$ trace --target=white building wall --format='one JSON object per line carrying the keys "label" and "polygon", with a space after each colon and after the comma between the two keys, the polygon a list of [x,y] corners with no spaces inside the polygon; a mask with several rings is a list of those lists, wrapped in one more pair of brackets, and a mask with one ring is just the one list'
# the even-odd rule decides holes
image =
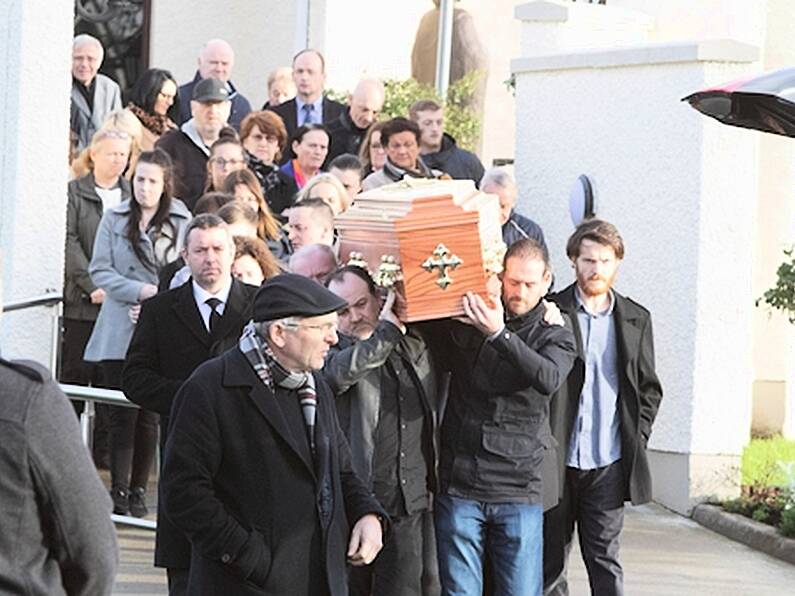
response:
{"label": "white building wall", "polygon": [[[0,244],[2,251],[3,301],[8,302],[25,299],[52,289],[60,293],[63,276],[69,122],[69,106],[73,4],[72,0],[53,0],[49,2],[24,2],[20,0],[3,1],[3,17],[0,21],[0,75],[4,91],[0,95],[0,145],[3,149],[0,162]],[[46,364],[50,362],[51,328],[50,313],[42,308],[29,311],[5,314],[0,323],[0,346],[4,357],[33,359]]]}
{"label": "white building wall", "polygon": [[[757,187],[757,134],[719,124],[697,113],[680,99],[693,91],[739,77],[750,69],[759,51],[738,43],[654,44],[608,50],[560,50],[527,56],[513,62],[517,78],[517,179],[520,189],[520,209],[538,221],[545,230],[560,289],[573,280],[564,244],[573,229],[568,210],[568,193],[579,174],[589,174],[596,188],[597,215],[617,224],[628,249],[616,288],[650,308],[654,318],[657,365],[665,393],[649,446],[659,457],[652,459],[658,499],[677,510],[687,511],[694,500],[729,489],[740,454],[749,437],[753,373],[751,351],[753,310],[752,269]],[[526,25],[539,29],[537,21]]]}
{"label": "white building wall", "polygon": [[[295,21],[298,2],[284,2],[273,0],[230,0],[223,2],[196,2],[192,0],[153,0],[150,39],[150,66],[170,69],[180,84],[192,79],[196,71],[198,54],[205,42],[212,38],[222,38],[231,43],[236,53],[232,81],[240,92],[248,98],[254,108],[259,108],[267,98],[267,76],[274,68],[290,64],[295,51]],[[310,27],[316,27],[323,12],[311,11],[310,16]]]}

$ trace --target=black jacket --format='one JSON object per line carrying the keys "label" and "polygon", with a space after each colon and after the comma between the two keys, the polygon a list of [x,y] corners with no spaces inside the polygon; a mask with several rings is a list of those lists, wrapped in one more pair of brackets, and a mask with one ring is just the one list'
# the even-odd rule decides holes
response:
{"label": "black jacket", "polygon": [[358,156],[361,144],[367,132],[368,128],[362,129],[357,127],[350,117],[350,108],[346,108],[337,119],[328,124],[329,133],[331,137],[329,151],[326,160],[326,164],[330,163],[335,157],[344,154],[351,154]]}
{"label": "black jacket", "polygon": [[294,178],[274,164],[266,164],[250,153],[246,152],[249,169],[254,173],[259,181],[269,208],[274,216],[284,223],[288,219],[283,213],[293,205],[295,197],[299,190]]}
{"label": "black jacket", "polygon": [[452,372],[450,393],[442,423],[439,471],[440,493],[486,502],[514,502],[556,504],[558,486],[542,487],[542,468],[547,450],[554,455],[554,441],[549,430],[548,413],[550,397],[564,382],[576,357],[576,347],[572,332],[565,327],[548,325],[542,322],[544,307],[540,305],[523,316],[509,320],[504,331],[493,340],[488,340],[474,327],[452,321],[447,322],[446,343],[447,368]]}
{"label": "black jacket", "polygon": [[437,153],[423,154],[422,159],[430,168],[438,170],[450,175],[454,179],[471,179],[478,187],[485,172],[483,165],[475,154],[458,147],[454,138],[447,133],[444,133],[441,148]]}
{"label": "black jacket", "polygon": [[[207,331],[195,301],[191,281],[169,291],[163,292],[144,302],[127,354],[122,376],[122,388],[127,398],[142,407],[160,413],[161,433],[161,453],[167,437],[171,407],[178,389],[200,364],[235,345],[245,324],[250,320],[256,287],[233,280],[228,301],[214,338]],[[158,504],[158,522],[155,561],[156,566],[176,568],[188,568],[190,561],[190,544],[181,532],[164,515],[161,498]]]}
{"label": "black jacket", "polygon": [[[95,238],[103,212],[102,201],[96,190],[93,172],[85,176],[68,182],[67,219],[65,257],[64,306],[64,317],[70,319],[95,321],[101,305],[91,303],[89,295],[98,288],[93,282],[88,272],[88,267],[92,257]],[[131,195],[130,183],[121,176],[118,182],[121,189],[121,202],[129,199]]]}
{"label": "black jacket", "polygon": [[347,596],[346,553],[351,525],[368,512],[384,516],[383,510],[353,471],[348,445],[337,421],[330,390],[319,375],[315,375],[317,392],[316,463],[290,426],[273,393],[264,385],[239,349],[233,349],[201,365],[179,390],[173,408],[162,479],[165,512],[190,539],[193,546],[188,589],[189,595],[273,595],[315,596],[310,578],[325,577],[331,596]]}
{"label": "black jacket", "polygon": [[323,371],[323,375],[335,395],[340,424],[350,444],[354,469],[372,490],[372,467],[377,427],[380,418],[382,374],[385,364],[392,353],[397,351],[413,375],[413,381],[419,392],[425,414],[425,426],[423,436],[425,443],[423,451],[430,455],[426,464],[428,468],[429,490],[435,490],[435,456],[434,436],[436,427],[435,416],[439,399],[439,379],[428,348],[419,332],[410,327],[407,333],[410,337],[406,340],[398,328],[389,322],[380,321],[371,337],[360,341],[340,333],[339,342],[329,351]]}
{"label": "black jacket", "polygon": [[[652,497],[651,477],[646,454],[646,446],[662,397],[662,388],[655,370],[654,348],[651,317],[646,308],[614,291],[615,301],[613,313],[618,346],[620,427],[622,446],[622,461],[626,483],[625,498],[635,504],[641,504],[650,501]],[[572,321],[579,359],[560,392],[551,402],[550,421],[553,433],[561,447],[558,451],[558,467],[559,479],[563,478],[569,439],[577,416],[579,400],[585,375],[583,348],[576,310],[575,285],[573,284],[552,297],[563,312],[568,314]]]}
{"label": "black jacket", "polygon": [[[294,134],[298,127],[297,122],[297,106],[295,98],[276,106],[272,107],[268,105],[263,106],[263,108],[274,112],[281,117],[286,127],[288,138],[288,145],[287,149],[282,156],[282,164],[287,163],[291,157],[291,152],[290,147]],[[336,120],[347,109],[344,105],[328,98],[324,97],[322,101],[323,116],[322,123],[327,126]]]}
{"label": "black jacket", "polygon": [[[228,124],[238,130],[244,117],[252,111],[251,105],[247,98],[237,91],[230,80],[227,84],[230,90],[231,111],[228,120]],[[194,79],[180,86],[178,90],[179,102],[179,119],[178,126],[189,120],[192,116],[190,105],[195,85],[202,79],[198,71],[195,74]]]}
{"label": "black jacket", "polygon": [[162,149],[169,154],[174,166],[173,179],[173,195],[181,200],[188,208],[192,212],[197,201],[203,193],[208,175],[207,168],[208,155],[193,142],[185,133],[178,129],[174,129],[161,136],[155,144],[155,147]]}

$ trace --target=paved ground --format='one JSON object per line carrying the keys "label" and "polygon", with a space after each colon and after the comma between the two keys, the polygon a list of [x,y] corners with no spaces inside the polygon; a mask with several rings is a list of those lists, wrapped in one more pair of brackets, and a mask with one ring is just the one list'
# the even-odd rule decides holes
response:
{"label": "paved ground", "polygon": [[[661,507],[653,505],[628,509],[622,545],[622,560],[625,571],[626,593],[630,596],[775,596],[795,593],[795,566],[750,549],[702,527],[691,520],[669,512]],[[122,551],[122,562],[114,594],[158,595],[167,593],[165,575],[151,566],[154,539],[152,532],[119,527],[119,534]],[[578,551],[574,551],[570,574],[572,596],[589,595],[586,576]]]}
{"label": "paved ground", "polygon": [[[691,520],[670,512],[656,505],[627,508],[621,551],[621,558],[625,573],[625,588],[628,596],[744,596],[783,595],[795,593],[795,566],[749,548],[704,528]],[[578,552],[573,552],[571,575],[572,579],[572,596],[588,595],[587,578]]]}

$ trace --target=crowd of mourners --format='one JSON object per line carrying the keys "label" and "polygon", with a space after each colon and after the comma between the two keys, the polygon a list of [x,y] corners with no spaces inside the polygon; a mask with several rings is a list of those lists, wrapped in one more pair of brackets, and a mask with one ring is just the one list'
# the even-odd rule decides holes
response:
{"label": "crowd of mourners", "polygon": [[[544,232],[534,221],[516,212],[517,187],[507,170],[485,167],[445,131],[444,108],[432,99],[417,101],[404,116],[380,120],[386,92],[378,79],[361,79],[344,105],[324,96],[325,62],[320,52],[307,48],[270,75],[263,107],[256,111],[231,81],[235,54],[227,41],[212,39],[200,50],[194,79],[180,85],[167,69],[149,68],[126,93],[99,71],[104,55],[100,41],[81,34],[72,43],[71,178],[68,189],[61,382],[121,390],[138,408],[97,405],[91,466],[79,466],[79,447],[57,447],[64,432],[28,431],[38,450],[63,454],[40,484],[71,478],[67,496],[57,487],[47,491],[54,504],[40,518],[55,529],[15,572],[0,553],[0,586],[40,585],[39,593],[107,594],[113,584],[116,550],[112,529],[101,519],[109,488],[100,486],[94,467],[109,470],[113,513],[141,517],[151,514],[146,492],[160,441],[155,565],[166,569],[170,594],[398,595],[567,594],[567,561],[575,526],[594,595],[623,594],[623,572],[617,555],[625,502],[644,503],[652,497],[645,449],[663,391],[655,373],[651,318],[646,309],[612,289],[625,246],[615,225],[593,218],[578,225],[564,245],[577,279],[556,294]],[[465,317],[406,324],[401,294],[377,288],[366,268],[340,262],[335,219],[353,205],[359,193],[409,178],[470,180],[483,191],[498,196],[505,255],[502,274],[491,283],[488,298],[469,292],[462,298]],[[58,393],[41,370],[2,361],[0,383],[41,384],[37,396]],[[86,520],[90,502],[100,518]],[[0,552],[12,537],[1,531]]]}

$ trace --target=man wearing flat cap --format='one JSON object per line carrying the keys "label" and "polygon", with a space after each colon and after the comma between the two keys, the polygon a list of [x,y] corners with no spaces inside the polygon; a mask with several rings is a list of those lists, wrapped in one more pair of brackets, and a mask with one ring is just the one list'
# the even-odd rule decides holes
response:
{"label": "man wearing flat cap", "polygon": [[221,131],[227,124],[231,108],[230,93],[225,83],[215,78],[204,78],[193,87],[190,104],[191,118],[182,124],[179,129],[172,130],[164,134],[155,145],[168,153],[174,164],[174,179],[173,195],[185,203],[191,211],[204,189],[207,176],[207,162],[209,158],[211,145],[218,139]]}
{"label": "man wearing flat cap", "polygon": [[187,592],[192,595],[240,595],[281,594],[293,596],[347,596],[346,563],[356,566],[370,564],[380,550],[386,514],[353,471],[349,448],[338,423],[331,391],[316,371],[322,367],[328,350],[337,340],[337,312],[347,304],[311,279],[285,273],[266,282],[258,291],[253,305],[253,320],[245,329],[237,347],[201,365],[179,390],[175,399],[162,476],[165,514],[190,538],[192,551]]}

